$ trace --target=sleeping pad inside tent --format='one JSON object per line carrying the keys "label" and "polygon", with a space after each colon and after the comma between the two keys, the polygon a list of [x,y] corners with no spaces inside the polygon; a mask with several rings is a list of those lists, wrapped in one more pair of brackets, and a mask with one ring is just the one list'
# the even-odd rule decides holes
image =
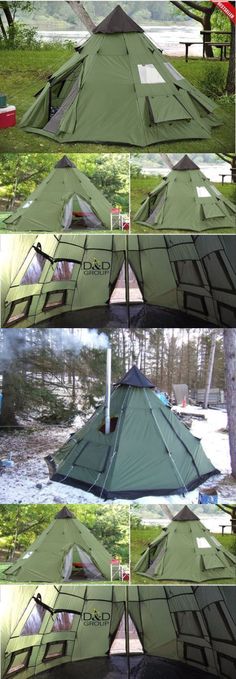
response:
{"label": "sleeping pad inside tent", "polygon": [[133,677],[140,679],[208,679],[212,677],[231,679],[235,678],[236,638],[235,594],[233,587],[191,587],[121,586],[42,585],[37,587],[25,586],[2,586],[2,638],[2,679],[6,679],[17,673],[20,679],[38,676],[42,679],[86,679],[90,676],[99,679],[129,679]]}
{"label": "sleeping pad inside tent", "polygon": [[202,447],[200,439],[193,435],[168,407],[157,397],[154,386],[141,372],[137,367],[133,366],[129,371],[113,388],[110,404],[110,432],[105,434],[105,403],[96,409],[95,413],[81,429],[74,433],[55,455],[46,457],[52,480],[78,487],[105,499],[125,498],[134,499],[139,497],[177,494],[182,495],[198,486],[211,476],[219,473],[207,457]]}
{"label": "sleeping pad inside tent", "polygon": [[120,313],[122,324],[131,327],[192,327],[212,327],[234,327],[236,322],[236,240],[230,236],[196,236],[190,235],[174,236],[104,234],[72,235],[43,234],[33,235],[5,235],[1,236],[1,275],[2,315],[1,323],[3,327],[26,327],[53,322],[59,316],[66,325],[68,315],[73,315],[73,327],[101,327],[97,320],[104,318],[104,322],[111,323],[114,315],[118,327],[117,319]]}
{"label": "sleeping pad inside tent", "polygon": [[16,562],[4,571],[5,578],[17,582],[59,582],[63,580],[110,580],[110,566],[112,558],[102,544],[87,527],[83,525],[67,507],[63,507],[50,524],[27,550]]}
{"label": "sleeping pad inside tent", "polygon": [[110,218],[112,207],[105,197],[85,174],[78,170],[75,164],[64,155],[55,165],[48,176],[42,181],[24,203],[12,215],[5,219],[4,225],[11,230],[21,232],[53,232],[85,229],[86,231],[97,229],[110,228]]}
{"label": "sleeping pad inside tent", "polygon": [[200,521],[197,515],[185,506],[173,519],[167,527],[163,529],[160,535],[150,543],[135,566],[134,571],[157,581],[166,580],[193,582],[232,580],[236,577],[236,557],[221,544]]}
{"label": "sleeping pad inside tent", "polygon": [[155,189],[151,191],[141,205],[134,217],[134,221],[154,230],[162,229],[166,232],[179,229],[182,233],[192,231],[197,232],[219,231],[231,227],[235,229],[236,219],[236,205],[223,196],[186,154]]}
{"label": "sleeping pad inside tent", "polygon": [[212,128],[222,123],[214,114],[217,105],[180,74],[137,24],[127,15],[121,7],[117,6],[93,31],[87,41],[76,49],[75,54],[52,75],[43,89],[35,95],[35,101],[22,118],[21,125],[26,131],[43,135],[61,143],[72,142],[84,142],[126,144],[143,147],[151,144],[186,139],[209,139]]}

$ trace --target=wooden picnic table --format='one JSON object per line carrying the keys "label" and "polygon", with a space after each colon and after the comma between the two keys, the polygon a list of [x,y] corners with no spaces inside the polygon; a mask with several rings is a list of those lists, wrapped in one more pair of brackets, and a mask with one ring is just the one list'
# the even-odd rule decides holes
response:
{"label": "wooden picnic table", "polygon": [[[207,44],[216,48],[220,49],[220,61],[222,61],[227,58],[227,47],[230,47],[230,42],[225,43],[221,42],[222,43],[216,42],[208,42]],[[203,59],[205,56],[205,43],[203,42],[191,41],[180,41],[179,45],[180,44],[186,45],[185,46],[185,58],[186,64],[188,61],[188,55],[189,47],[193,45],[199,45],[199,44],[203,46]]]}
{"label": "wooden picnic table", "polygon": [[224,181],[225,177],[231,177],[232,180],[232,172],[231,174],[229,173],[219,173],[219,177],[220,175],[222,179],[221,180],[221,184],[224,185]]}
{"label": "wooden picnic table", "polygon": [[198,44],[202,45],[203,49],[203,58],[205,57],[206,45],[209,45],[220,49],[220,60],[223,61],[223,58],[227,59],[227,47],[230,47],[231,44],[230,41],[226,42],[218,42],[210,40],[209,42],[207,39],[207,34],[226,35],[231,35],[231,31],[211,30],[203,30],[199,32],[203,37],[203,42],[191,41],[193,42],[186,41],[182,41],[178,44],[185,44],[185,61],[188,62],[188,55],[189,47],[194,44]]}

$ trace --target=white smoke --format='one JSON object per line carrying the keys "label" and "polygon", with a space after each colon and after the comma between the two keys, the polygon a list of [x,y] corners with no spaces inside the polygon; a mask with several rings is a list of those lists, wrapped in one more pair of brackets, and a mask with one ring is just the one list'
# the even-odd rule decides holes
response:
{"label": "white smoke", "polygon": [[95,329],[73,329],[73,331],[65,329],[42,330],[37,329],[2,329],[0,335],[0,370],[7,369],[9,363],[23,357],[27,360],[30,356],[37,348],[50,347],[56,354],[68,351],[72,352],[76,355],[79,355],[80,351],[84,348],[99,350],[106,350],[109,344],[109,337],[104,333],[100,333]]}
{"label": "white smoke", "polygon": [[59,349],[77,352],[78,354],[82,348],[95,349],[104,350],[108,348],[109,342],[108,336],[104,333],[99,333],[94,329],[90,329],[84,328],[79,330],[75,330],[71,333],[65,330],[60,331],[60,340],[61,346]]}

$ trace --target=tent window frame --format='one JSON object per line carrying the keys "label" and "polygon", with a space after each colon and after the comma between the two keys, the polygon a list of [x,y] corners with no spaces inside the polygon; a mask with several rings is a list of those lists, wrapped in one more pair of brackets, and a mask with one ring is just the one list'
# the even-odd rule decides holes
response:
{"label": "tent window frame", "polygon": [[207,263],[208,255],[206,255],[203,259],[203,264],[207,278],[209,282],[210,287],[212,288],[216,287],[217,290],[229,293],[230,291],[235,292],[235,288],[232,280],[223,257],[220,251],[215,251],[210,254],[217,256],[216,257],[219,265],[222,269],[224,273],[225,277],[228,282],[229,286],[228,288],[222,288],[217,285],[213,282],[208,270]]}
{"label": "tent window frame", "polygon": [[[67,281],[71,281],[72,279],[75,263],[76,262],[65,259],[63,261],[63,259],[56,262],[56,266],[54,270],[53,269],[53,274],[51,280],[51,281],[56,282]],[[65,277],[67,276],[58,277],[54,275],[56,274],[58,267],[59,269],[61,264],[63,266],[61,267],[68,265],[69,270],[72,265],[71,271],[69,271],[70,275],[70,277]]]}
{"label": "tent window frame", "polygon": [[[18,299],[12,302],[11,305],[9,314],[6,320],[6,327],[10,327],[27,318],[29,314],[29,310],[31,305],[32,300],[32,296],[27,296],[20,299]],[[16,316],[11,319],[12,316],[17,305],[22,302],[26,302],[26,304],[25,308],[22,313]]]}
{"label": "tent window frame", "polygon": [[[20,636],[27,636],[34,635],[39,633],[45,616],[46,610],[44,609],[35,602],[35,603],[32,609],[26,619],[20,633]],[[34,630],[32,631],[27,630],[27,626],[29,625],[30,627],[30,619],[34,617],[34,614],[36,610],[39,617],[40,619],[37,626],[35,622],[34,624]]]}
{"label": "tent window frame", "polygon": [[[24,669],[28,668],[29,662],[31,656],[32,650],[32,648],[27,647],[22,649],[20,649],[12,652],[9,665],[8,666],[6,673],[6,679],[8,676],[12,676],[20,672]],[[16,668],[11,669],[13,663],[15,658],[18,655],[23,654],[21,653],[26,653],[25,661],[20,665]]]}
{"label": "tent window frame", "polygon": [[[58,658],[66,656],[67,644],[67,640],[62,640],[64,641],[56,641],[48,642],[46,645],[45,652],[42,661],[45,662],[50,662],[57,659]],[[63,648],[57,654],[56,652],[49,655],[48,654],[50,651],[50,647],[57,645]]]}
{"label": "tent window frame", "polygon": [[[32,258],[25,271],[21,279],[20,284],[21,285],[33,285],[39,283],[40,279],[42,275],[46,260],[42,253],[41,255],[39,252],[35,251]],[[41,270],[35,276],[31,281],[25,281],[25,278],[30,275],[30,271],[35,262]]]}
{"label": "tent window frame", "polygon": [[[199,638],[199,633],[200,635],[201,633],[201,638],[204,638],[204,636],[198,616],[197,612],[193,610],[194,611],[188,611],[192,613],[192,615],[193,619],[196,626],[199,631],[198,635],[193,633],[191,633],[188,629],[188,636],[191,637],[195,638]],[[183,632],[180,627],[180,622],[178,618],[178,614],[180,613],[184,613],[187,611],[174,611],[174,618],[179,637],[180,639],[185,636],[186,636],[186,632]]]}
{"label": "tent window frame", "polygon": [[[43,307],[43,312],[48,312],[54,309],[58,308],[63,307],[66,303],[67,290],[54,290],[46,293],[46,298]],[[56,301],[48,306],[48,304],[51,295],[57,295],[55,294],[59,294],[62,296],[61,301],[57,302]]]}
{"label": "tent window frame", "polygon": [[139,77],[141,85],[154,85],[166,83],[165,79],[163,77],[158,70],[154,64],[139,64],[137,65]]}
{"label": "tent window frame", "polygon": [[226,326],[225,321],[223,321],[222,314],[222,309],[225,309],[229,311],[234,314],[236,321],[236,308],[233,307],[227,304],[221,303],[223,302],[218,302],[217,305],[219,315],[220,319],[220,324],[221,322],[222,327],[229,327],[231,326]]}
{"label": "tent window frame", "polygon": [[236,659],[229,655],[229,656],[224,653],[218,652],[217,653],[217,658],[219,665],[220,671],[222,675],[222,676],[226,677],[226,676],[230,679],[232,675],[226,675],[225,672],[225,668],[223,671],[222,663],[222,659],[225,659],[231,661],[235,667],[236,670]]}
{"label": "tent window frame", "polygon": [[[201,666],[208,667],[209,667],[209,664],[207,658],[206,652],[204,647],[196,644],[188,644],[187,642],[183,642],[183,653],[184,659],[188,661],[193,662]],[[200,651],[201,657],[202,655],[202,662],[199,660],[194,659],[196,658],[190,657],[188,655],[188,651],[191,649]]]}
{"label": "tent window frame", "polygon": [[[53,620],[52,632],[62,633],[65,631],[71,631],[74,621],[74,613],[68,612],[70,611],[65,610],[58,613],[54,621]],[[67,622],[66,621],[65,623],[63,618],[62,621],[63,627],[59,629],[56,627],[58,616],[62,616],[60,615],[68,615],[68,616],[72,615],[72,619],[70,623],[69,618]]]}
{"label": "tent window frame", "polygon": [[[191,292],[188,292],[184,291],[184,299],[183,301],[184,305],[184,309],[191,311],[196,314],[198,313],[202,313],[206,316],[208,317],[209,315],[206,303],[204,297]],[[202,310],[198,310],[190,306],[188,306],[188,298],[189,296],[194,297],[199,301],[200,300],[202,306]]]}
{"label": "tent window frame", "polygon": [[[228,621],[220,601],[217,601],[213,602],[216,607],[217,611],[222,619],[224,623],[224,625],[229,637],[229,639],[224,639],[223,642],[225,644],[231,644],[235,640]],[[213,640],[222,643],[222,638],[217,638],[219,637],[212,636],[209,625],[208,619],[205,612],[205,610],[203,607],[202,612],[202,613],[207,630],[211,641]]]}
{"label": "tent window frame", "polygon": [[[189,260],[177,260],[173,262],[176,274],[177,279],[179,284],[186,285],[192,285],[189,281],[183,279],[181,276],[179,269],[181,264],[189,261]],[[198,285],[203,286],[203,288],[205,284],[204,284],[202,275],[201,275],[199,266],[198,262],[194,260],[190,260],[192,264],[196,275],[199,280],[198,281]],[[196,284],[194,283],[193,283],[194,286]]]}

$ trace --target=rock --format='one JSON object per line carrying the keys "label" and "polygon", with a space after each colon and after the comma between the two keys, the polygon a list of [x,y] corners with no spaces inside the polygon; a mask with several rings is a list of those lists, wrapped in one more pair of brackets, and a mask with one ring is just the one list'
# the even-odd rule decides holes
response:
{"label": "rock", "polygon": [[58,496],[54,496],[53,498],[53,502],[60,504],[61,504],[65,501],[63,499]]}
{"label": "rock", "polygon": [[43,487],[42,483],[37,483],[36,486],[37,489],[41,490]]}
{"label": "rock", "polygon": [[49,486],[47,485],[52,485],[53,482],[52,481],[48,481],[46,485]]}

